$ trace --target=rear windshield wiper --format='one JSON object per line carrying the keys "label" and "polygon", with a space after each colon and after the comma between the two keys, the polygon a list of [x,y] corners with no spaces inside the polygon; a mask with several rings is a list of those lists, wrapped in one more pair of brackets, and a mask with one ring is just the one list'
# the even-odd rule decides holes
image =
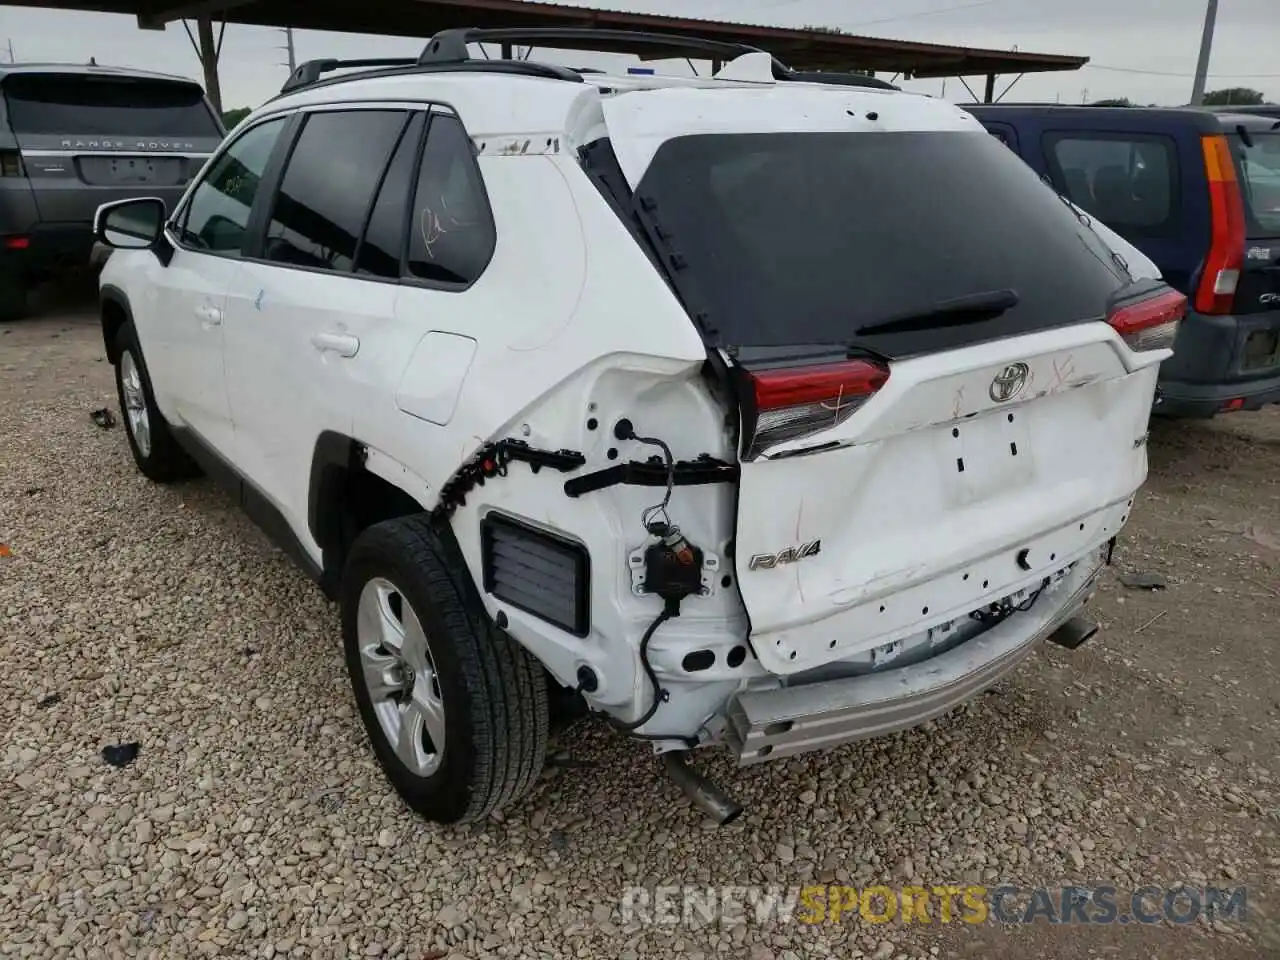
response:
{"label": "rear windshield wiper", "polygon": [[927,308],[902,313],[881,321],[859,327],[856,335],[905,332],[932,329],[939,327],[977,323],[996,318],[1018,304],[1019,298],[1017,292],[1011,289],[982,292],[937,302]]}

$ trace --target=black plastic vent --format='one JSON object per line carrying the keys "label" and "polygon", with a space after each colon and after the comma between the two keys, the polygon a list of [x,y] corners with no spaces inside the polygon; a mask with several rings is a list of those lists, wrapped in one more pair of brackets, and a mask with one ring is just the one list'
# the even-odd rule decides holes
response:
{"label": "black plastic vent", "polygon": [[586,548],[580,544],[501,515],[489,514],[482,520],[481,529],[484,587],[487,592],[516,608],[533,614],[578,636],[586,636],[589,631],[590,558]]}

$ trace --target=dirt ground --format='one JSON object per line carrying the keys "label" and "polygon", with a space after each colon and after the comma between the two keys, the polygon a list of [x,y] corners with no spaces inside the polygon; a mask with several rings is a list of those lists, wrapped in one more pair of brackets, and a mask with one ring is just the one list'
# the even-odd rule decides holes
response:
{"label": "dirt ground", "polygon": [[[242,556],[232,546],[256,535],[220,494],[200,481],[179,492],[156,490],[134,475],[122,432],[94,427],[88,411],[117,404],[94,316],[76,291],[54,292],[41,318],[0,327],[0,544],[0,620],[0,730],[0,954],[24,956],[184,955],[265,956],[604,956],[681,955],[930,957],[1280,957],[1280,407],[1203,422],[1152,422],[1151,471],[1092,612],[1104,631],[1076,652],[1049,647],[977,702],[921,730],[814,758],[740,771],[713,762],[709,769],[751,803],[746,817],[720,833],[708,831],[659,778],[644,750],[588,727],[572,746],[574,756],[600,765],[552,772],[523,809],[478,831],[439,831],[402,813],[371,763],[345,689],[332,610],[260,539]],[[627,926],[598,905],[623,881],[751,883],[792,874],[821,880],[889,878],[1017,883],[1248,887],[1248,916],[1230,923],[892,927],[806,937],[791,928],[736,939],[691,931],[685,937]],[[245,710],[282,690],[308,693],[307,738],[331,737],[324,771],[309,766],[299,732],[285,733],[286,748],[230,763],[228,778],[259,776],[282,796],[280,832],[300,828],[304,852],[282,885],[235,836],[235,813],[188,826],[226,849],[210,890],[226,880],[229,862],[278,898],[315,865],[311,899],[281,912],[270,898],[224,915],[188,896],[206,856],[194,840],[174,845],[178,893],[164,893],[165,868],[141,847],[124,849],[124,872],[112,872],[113,848],[92,843],[89,821],[116,822],[106,797],[129,795],[129,814],[206,802],[139,764],[137,784],[95,767],[73,788],[62,785],[96,757],[100,729],[140,728],[144,750],[174,756],[168,778],[192,778],[248,742],[274,743],[263,718],[228,722],[218,714],[244,687]],[[100,546],[128,571],[150,563],[199,615],[179,638],[211,651],[198,665],[133,681],[129,671],[171,656],[178,638],[148,643],[147,615],[164,604],[142,589],[113,589],[93,557]],[[416,894],[397,934],[366,945],[328,880],[363,869],[343,837],[371,850],[369,864]],[[527,920],[528,944],[511,940],[502,925],[516,908],[497,903],[491,919],[477,905],[474,929],[439,905],[442,889],[473,904],[537,871],[532,890],[554,897],[571,920],[543,934],[541,909]],[[86,949],[51,948],[64,913],[87,909]],[[175,732],[163,717],[170,703],[193,698],[208,717]],[[274,636],[287,654],[303,634],[321,651],[307,670],[267,648]],[[90,588],[70,613],[49,592],[53,581]],[[43,706],[53,692],[76,709],[57,723]],[[333,910],[293,930],[319,892]],[[339,798],[316,813],[302,783]],[[85,880],[73,852],[108,865]],[[1136,573],[1159,579],[1159,590],[1124,585]],[[194,774],[183,761],[193,749],[182,733],[201,743]],[[305,846],[323,833],[332,855]],[[388,851],[382,840],[389,829],[405,839]],[[595,888],[596,909],[573,910]],[[898,827],[886,837],[875,827],[896,816]],[[426,888],[412,886],[415,870],[431,875]],[[149,814],[146,836],[164,825]]]}

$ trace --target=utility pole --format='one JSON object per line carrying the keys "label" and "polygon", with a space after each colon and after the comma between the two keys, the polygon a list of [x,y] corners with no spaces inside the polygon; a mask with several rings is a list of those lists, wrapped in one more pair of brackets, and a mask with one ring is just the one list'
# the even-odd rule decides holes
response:
{"label": "utility pole", "polygon": [[286,40],[285,46],[281,49],[285,50],[287,54],[287,64],[290,75],[292,75],[296,69],[296,55],[294,42],[293,27],[284,27],[283,30]]}
{"label": "utility pole", "polygon": [[193,33],[186,19],[181,20],[184,28],[201,64],[206,94],[215,110],[220,114],[222,110],[221,95],[218,72],[221,49],[227,23],[222,21],[215,40],[212,18],[206,15],[197,18],[197,30]]}
{"label": "utility pole", "polygon": [[16,63],[16,59],[12,40],[8,38],[7,43],[9,59],[9,63]]}
{"label": "utility pole", "polygon": [[216,111],[221,115],[222,107],[220,85],[218,71],[218,65],[221,43],[221,36],[215,45],[212,19],[208,16],[199,16],[197,20],[197,31],[202,69],[207,96]]}
{"label": "utility pole", "polygon": [[1208,0],[1201,44],[1191,99],[1191,106],[1203,106],[1204,97],[1219,0]]}

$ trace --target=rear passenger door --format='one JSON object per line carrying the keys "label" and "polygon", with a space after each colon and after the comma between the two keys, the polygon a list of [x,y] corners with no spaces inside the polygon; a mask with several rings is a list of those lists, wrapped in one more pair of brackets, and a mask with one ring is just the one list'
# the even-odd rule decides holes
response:
{"label": "rear passenger door", "polygon": [[1156,263],[1166,281],[1186,292],[1195,263],[1188,262],[1181,236],[1184,215],[1177,141],[1161,134],[1077,129],[1048,131],[1043,138],[1046,167],[1055,186],[1078,206],[1136,246]]}
{"label": "rear passenger door", "polygon": [[416,158],[425,116],[406,107],[345,105],[305,112],[261,229],[229,294],[226,309],[225,364],[235,440],[236,462],[246,481],[245,506],[269,529],[283,519],[305,552],[317,563],[322,559],[308,526],[310,468],[318,436],[328,430],[350,436],[355,412],[352,383],[359,378],[385,382],[388,370],[371,366],[366,360],[379,354],[372,346],[393,334],[400,258],[395,250],[360,249],[371,215],[377,223],[391,217],[400,234],[407,212],[405,204],[374,210],[375,198],[382,184],[407,182]]}

